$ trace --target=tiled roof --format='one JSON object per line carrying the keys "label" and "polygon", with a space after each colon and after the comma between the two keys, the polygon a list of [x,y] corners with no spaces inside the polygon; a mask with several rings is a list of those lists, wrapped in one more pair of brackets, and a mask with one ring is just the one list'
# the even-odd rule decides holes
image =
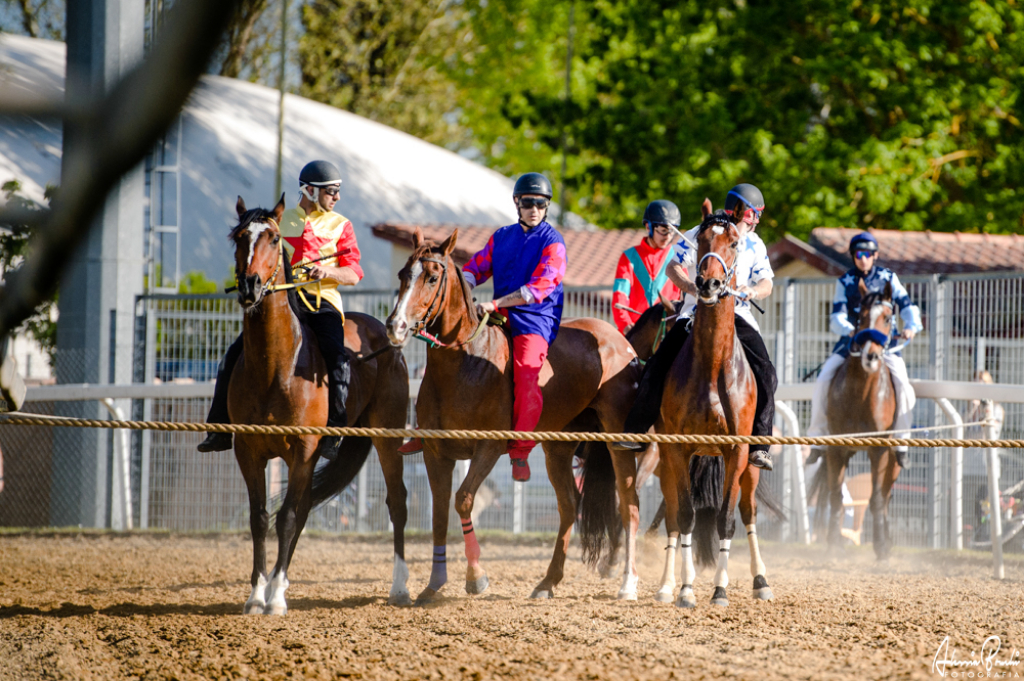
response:
{"label": "tiled roof", "polygon": [[[568,262],[564,283],[569,286],[612,286],[617,260],[624,250],[639,243],[645,233],[644,229],[628,230],[576,230],[568,229],[561,232],[565,240]],[[464,264],[472,255],[484,247],[498,226],[470,226],[460,225],[455,250],[453,256],[460,265]],[[416,225],[390,222],[372,226],[373,235],[411,249]],[[444,241],[452,232],[457,225],[420,225],[425,238],[438,242]]]}
{"label": "tiled roof", "polygon": [[[1009,271],[1024,271],[1024,237],[1017,235],[1000,235],[965,233],[946,233],[872,229],[868,230],[880,243],[880,263],[900,274],[945,274],[963,272]],[[821,227],[812,230],[809,246],[832,260],[840,261],[848,267],[853,266],[846,252],[851,238],[862,231],[858,229]]]}

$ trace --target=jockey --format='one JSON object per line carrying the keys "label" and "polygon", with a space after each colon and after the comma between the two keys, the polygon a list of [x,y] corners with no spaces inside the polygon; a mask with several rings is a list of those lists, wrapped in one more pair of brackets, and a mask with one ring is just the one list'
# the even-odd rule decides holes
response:
{"label": "jockey", "polygon": [[[616,270],[613,297],[613,317],[616,325],[623,335],[627,334],[644,311],[657,302],[660,293],[670,300],[679,299],[679,289],[667,278],[666,269],[673,260],[672,237],[672,228],[678,228],[681,222],[680,210],[673,202],[665,200],[655,200],[648,205],[643,216],[643,223],[649,233],[638,245],[625,251],[619,260]],[[630,310],[622,309],[619,305],[630,308]]]}
{"label": "jockey", "polygon": [[[893,299],[903,321],[903,332],[897,336],[894,324],[888,346],[892,347],[901,339],[910,340],[923,329],[919,308],[912,303],[905,288],[891,270],[877,265],[878,241],[868,232],[862,232],[851,239],[849,251],[855,266],[837,281],[830,320],[830,331],[842,337],[833,349],[833,353],[822,366],[816,381],[812,403],[811,421],[807,434],[811,437],[828,435],[827,398],[832,379],[849,354],[851,341],[856,329],[856,323],[861,297],[858,284],[862,279],[870,294],[883,291],[887,283],[891,283]],[[900,353],[887,353],[882,354],[892,378],[897,400],[894,428],[898,431],[906,431],[911,427],[912,410],[916,401],[916,395],[909,381],[905,363]],[[897,447],[896,452],[897,461],[902,468],[907,466],[907,447]],[[807,463],[818,461],[825,448],[813,447]],[[895,437],[906,438],[907,432],[900,432]]]}
{"label": "jockey", "polygon": [[[497,230],[483,249],[474,255],[462,269],[469,286],[474,287],[493,277],[495,299],[478,305],[481,315],[498,310],[510,320],[512,342],[514,399],[513,404],[513,431],[531,431],[535,429],[543,410],[543,397],[539,382],[540,372],[559,327],[563,305],[562,281],[566,270],[566,251],[563,236],[545,220],[553,190],[547,178],[538,173],[526,173],[515,182],[513,196],[519,217],[518,222]],[[528,456],[537,443],[531,440],[515,440],[508,443],[514,481],[525,481],[530,479]]]}
{"label": "jockey", "polygon": [[[329,389],[328,427],[343,427],[347,426],[346,403],[351,372],[348,354],[344,346],[344,321],[341,296],[336,287],[356,285],[364,275],[359,263],[360,253],[352,224],[348,219],[332,211],[337,202],[340,190],[341,174],[337,167],[326,161],[319,160],[308,163],[299,174],[300,200],[296,207],[285,212],[279,227],[283,240],[283,247],[291,265],[317,260],[308,266],[308,279],[323,281],[326,286],[320,291],[323,303],[316,312],[305,311],[303,321],[314,333],[327,368]],[[229,378],[243,347],[241,334],[228,351],[218,372],[213,402],[207,419],[207,423],[229,423],[227,400]],[[197,448],[201,452],[224,451],[232,448],[232,434],[211,432]],[[341,437],[321,437],[319,448],[321,455],[331,458],[335,455]],[[297,295],[302,296],[312,307],[316,307],[315,297],[299,289]]]}
{"label": "jockey", "polygon": [[[775,409],[774,396],[777,383],[776,372],[760,334],[759,327],[751,312],[749,301],[767,298],[772,292],[774,275],[764,243],[754,232],[764,210],[764,202],[760,189],[750,184],[739,184],[729,191],[725,204],[725,212],[740,229],[741,237],[735,264],[736,297],[735,304],[735,332],[744,350],[757,386],[757,402],[752,436],[771,436]],[[645,433],[654,425],[659,415],[665,380],[674,361],[689,335],[689,324],[680,320],[671,329],[656,352],[647,362],[634,404],[625,422],[624,431],[628,433]],[[697,268],[697,239],[700,226],[688,230],[678,248],[677,257],[667,269],[668,276],[686,295],[681,317],[692,317],[696,304],[697,289],[683,267]],[[772,462],[768,453],[769,445],[751,445],[749,449],[750,465],[772,471]],[[617,442],[613,447],[638,451],[647,445],[630,442]]]}

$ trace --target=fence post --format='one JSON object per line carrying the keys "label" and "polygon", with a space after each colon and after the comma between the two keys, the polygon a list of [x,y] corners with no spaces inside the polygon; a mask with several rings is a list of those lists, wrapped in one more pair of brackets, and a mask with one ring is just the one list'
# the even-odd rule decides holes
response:
{"label": "fence post", "polygon": [[513,534],[521,534],[524,530],[525,501],[524,496],[525,482],[513,481],[513,526],[512,530]]}
{"label": "fence post", "polygon": [[[357,507],[356,530],[360,533],[365,533],[369,531],[369,508],[368,510],[369,498],[370,461],[369,457],[362,467],[357,478]],[[373,454],[376,455],[376,449]]]}
{"label": "fence post", "polygon": [[[951,525],[950,546],[958,551],[963,549],[963,447],[952,448],[951,467]],[[958,426],[953,432],[953,439],[962,439],[964,435],[963,420],[947,398],[937,398],[935,401],[946,416],[948,421]]]}
{"label": "fence post", "polygon": [[[934,308],[931,330],[929,336],[929,353],[932,366],[931,377],[935,380],[944,380],[949,328],[949,283],[937,275],[933,275],[928,283]],[[931,548],[937,549],[942,547],[943,510],[946,506],[942,492],[955,484],[952,475],[946,483],[943,474],[943,450],[932,449],[928,458],[928,521]],[[940,425],[938,411],[933,409],[932,419],[933,425]],[[939,408],[945,409],[940,403]]]}
{"label": "fence post", "polygon": [[[791,457],[794,482],[793,487],[796,503],[797,527],[796,538],[803,543],[809,545],[811,541],[805,477],[800,445],[789,445],[789,459]],[[794,437],[800,437],[799,422],[795,413],[787,402],[776,401],[776,408],[787,424],[787,436]]]}
{"label": "fence post", "polygon": [[[991,447],[986,450],[987,473],[990,502],[990,535],[992,539],[993,564],[993,574],[996,579],[1004,579],[1004,566],[1003,559],[1001,510],[999,484],[999,455],[997,449]],[[994,402],[990,400],[983,400],[984,408],[987,439],[996,439],[997,432],[994,420]]]}

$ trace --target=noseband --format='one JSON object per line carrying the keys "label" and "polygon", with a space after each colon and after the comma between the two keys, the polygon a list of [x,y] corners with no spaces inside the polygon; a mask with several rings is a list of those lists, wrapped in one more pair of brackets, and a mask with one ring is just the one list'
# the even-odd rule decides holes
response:
{"label": "noseband", "polygon": [[[880,330],[873,328],[859,330],[853,337],[850,344],[850,356],[860,356],[863,351],[863,346],[866,341],[874,342],[882,347],[884,353],[891,337]],[[887,307],[891,310],[895,310],[892,302],[883,301],[877,304]],[[891,328],[892,320],[890,320],[890,330]],[[852,349],[858,347],[856,351]]]}
{"label": "noseband", "polygon": [[[442,270],[440,282],[432,300],[426,312],[419,322],[411,329],[414,335],[423,335],[426,329],[436,318],[440,314],[442,298],[446,289],[448,272],[447,265],[447,261],[435,258],[421,257],[418,262],[425,262],[434,263],[440,265]],[[429,338],[427,339],[437,343],[437,341]]]}

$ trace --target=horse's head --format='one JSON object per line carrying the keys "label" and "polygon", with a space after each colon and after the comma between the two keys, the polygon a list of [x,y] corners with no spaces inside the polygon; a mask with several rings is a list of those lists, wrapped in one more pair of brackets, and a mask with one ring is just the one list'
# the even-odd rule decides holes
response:
{"label": "horse's head", "polygon": [[425,239],[417,226],[414,236],[414,251],[399,273],[400,287],[395,307],[386,320],[387,334],[392,344],[398,346],[404,345],[410,337],[436,320],[443,314],[451,276],[457,278],[456,266],[450,257],[457,240],[457,229],[439,246]]}
{"label": "horse's head", "polygon": [[741,236],[740,229],[724,213],[713,213],[710,200],[705,199],[702,208],[703,219],[698,234],[698,262],[695,282],[700,302],[709,305],[715,305],[722,296],[727,294],[732,285],[739,242]]}
{"label": "horse's head", "polygon": [[859,283],[861,298],[857,327],[851,347],[859,347],[861,364],[865,371],[872,373],[879,370],[883,354],[891,336],[894,313],[891,283],[887,282],[882,293],[869,293],[862,278]]}
{"label": "horse's head", "polygon": [[284,211],[284,195],[271,212],[258,207],[248,211],[243,200],[239,195],[236,207],[239,223],[228,236],[235,244],[235,273],[239,303],[245,312],[251,311],[261,302],[267,291],[267,285],[273,282],[281,268],[283,259],[280,243],[279,224]]}

